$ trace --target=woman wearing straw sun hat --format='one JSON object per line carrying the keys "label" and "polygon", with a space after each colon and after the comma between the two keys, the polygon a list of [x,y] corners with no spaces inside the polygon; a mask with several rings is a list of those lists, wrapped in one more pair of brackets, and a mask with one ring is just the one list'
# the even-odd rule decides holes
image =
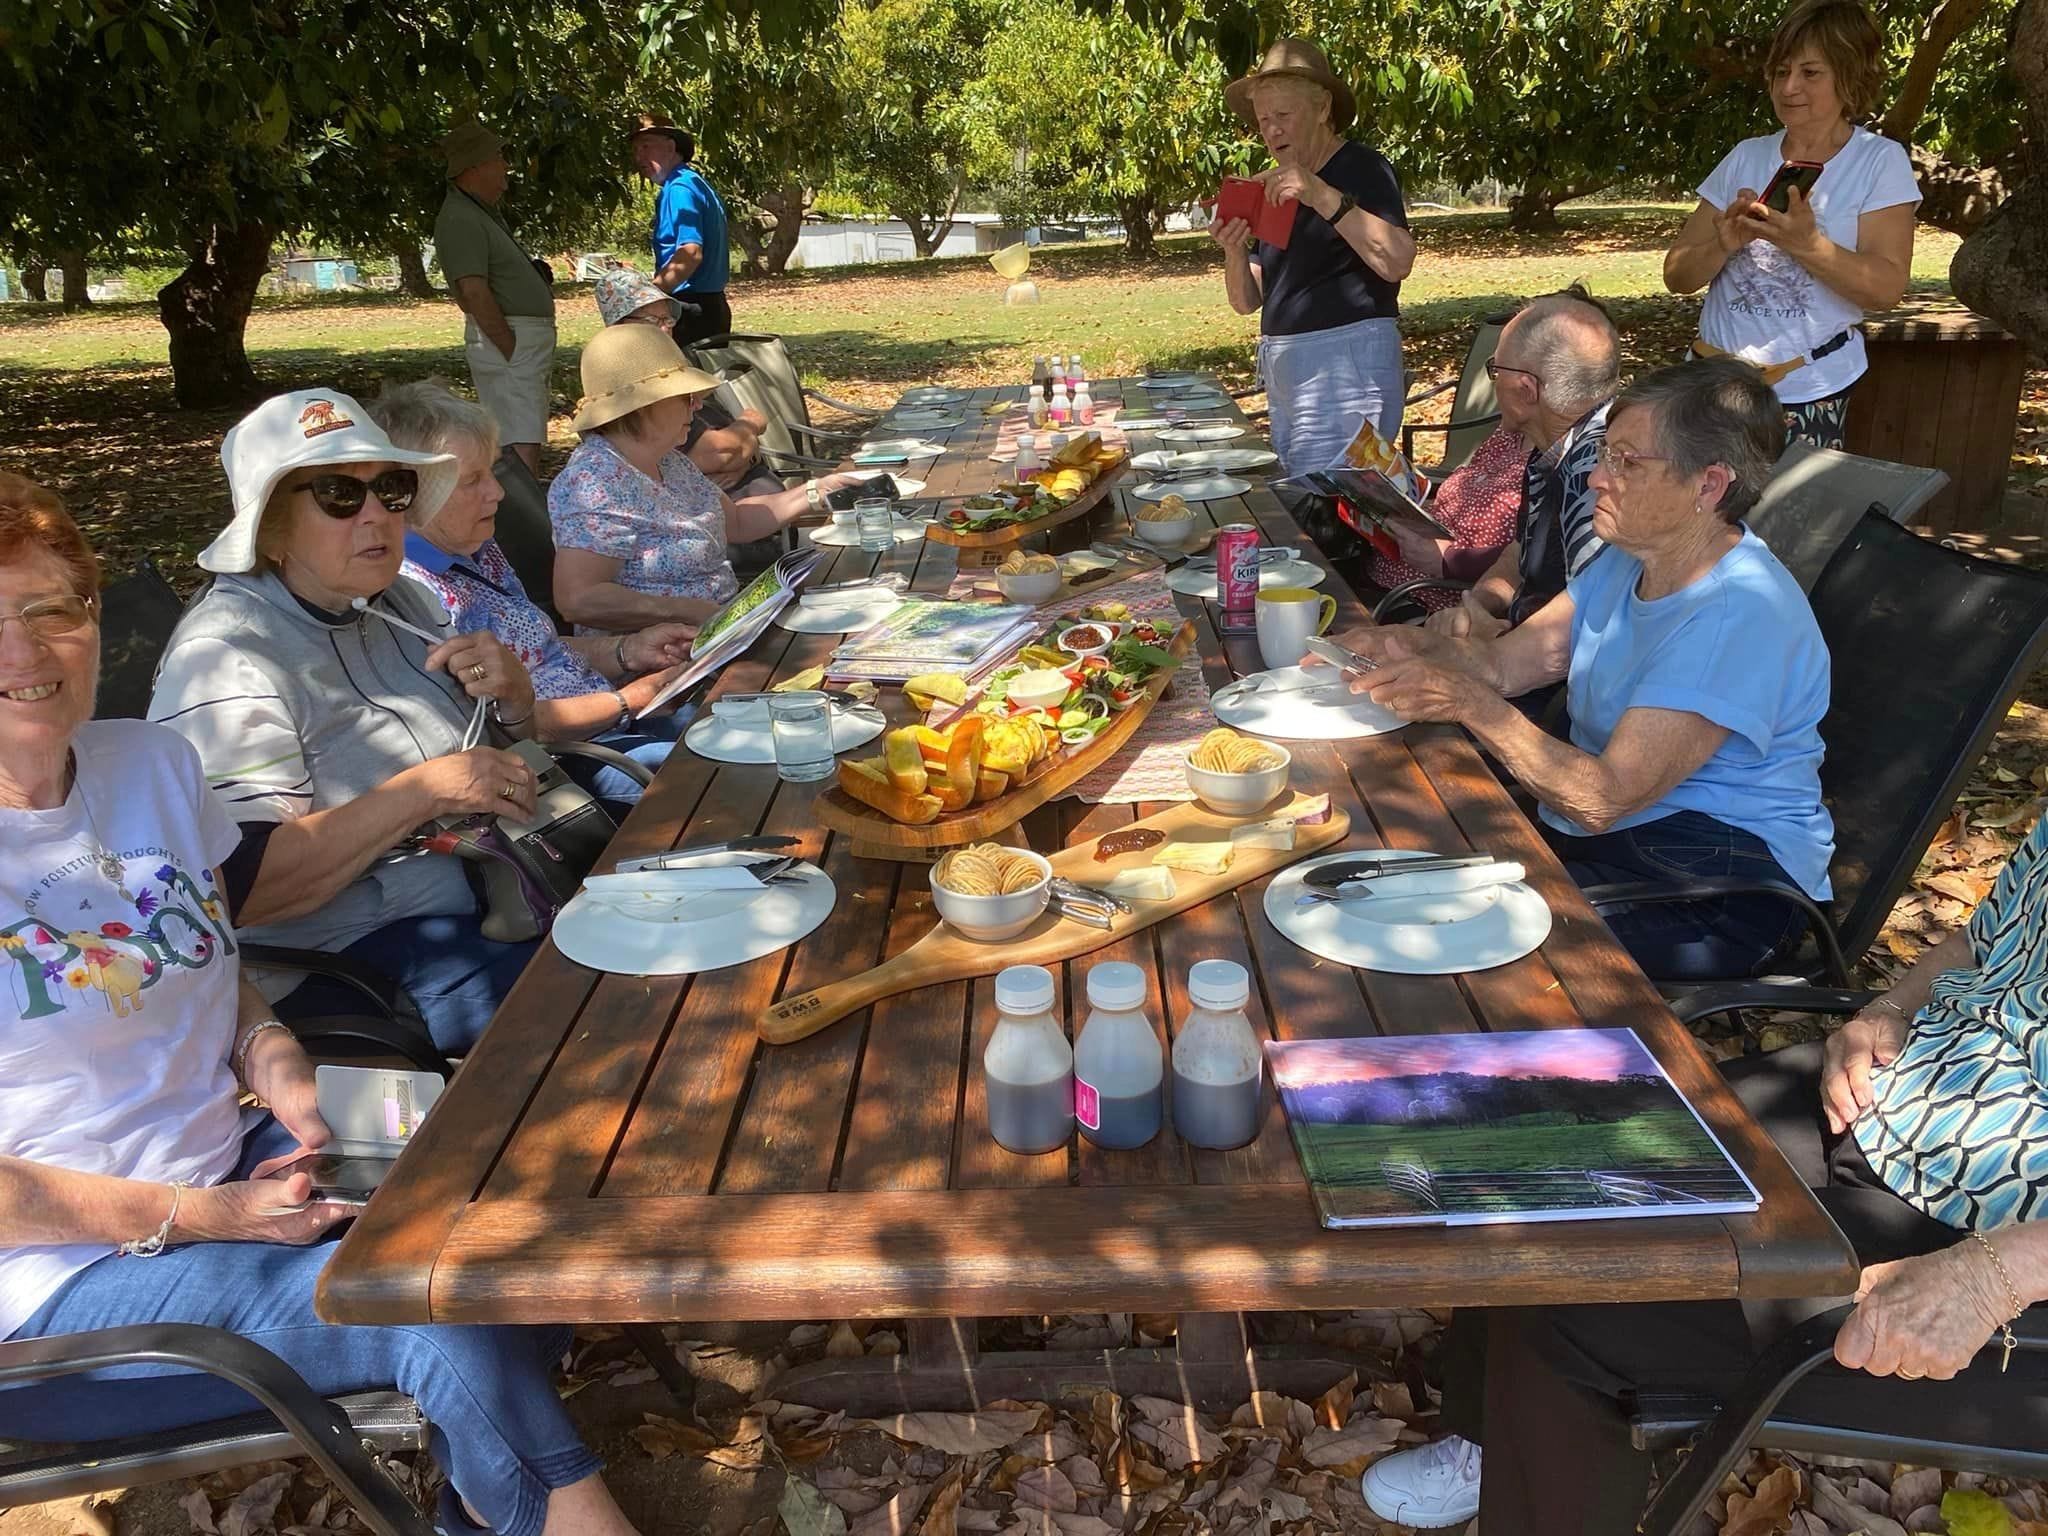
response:
{"label": "woman wearing straw sun hat", "polygon": [[1412,269],[1415,251],[1398,177],[1384,155],[1342,135],[1356,115],[1356,99],[1314,42],[1285,37],[1269,48],[1258,68],[1226,88],[1226,103],[1256,129],[1276,163],[1262,175],[1268,203],[1299,202],[1286,248],[1255,239],[1242,218],[1212,223],[1211,234],[1225,250],[1225,292],[1237,314],[1261,313],[1260,367],[1270,402],[1273,446],[1291,472],[1338,466],[1362,421],[1390,439],[1399,428],[1403,394],[1398,315],[1399,285]]}
{"label": "woman wearing straw sun hat", "polygon": [[715,377],[685,363],[671,339],[652,325],[621,324],[607,327],[586,344],[580,363],[584,396],[571,425],[584,438],[548,491],[555,540],[554,595],[561,613],[586,631],[624,632],[667,621],[702,622],[738,591],[728,545],[773,535],[805,513],[823,510],[823,494],[862,477],[835,473],[786,491],[734,500],[714,486],[683,452],[698,400],[717,386]]}
{"label": "woman wearing straw sun hat", "polygon": [[[439,817],[499,813],[531,817],[536,805],[536,775],[517,754],[483,744],[487,712],[507,737],[534,733],[535,695],[524,664],[489,631],[457,635],[435,596],[401,574],[407,513],[430,519],[457,487],[455,456],[397,448],[361,405],[340,391],[310,390],[272,397],[229,430],[220,452],[235,506],[231,523],[199,556],[215,581],[177,625],[160,666],[149,715],[191,740],[210,783],[244,835],[221,869],[236,923],[251,940],[349,955],[406,987],[442,1051],[459,1055],[473,1045],[535,946],[486,938],[480,902],[460,861],[411,848],[412,833]],[[351,1012],[347,988],[318,977],[274,995],[282,1019]]]}

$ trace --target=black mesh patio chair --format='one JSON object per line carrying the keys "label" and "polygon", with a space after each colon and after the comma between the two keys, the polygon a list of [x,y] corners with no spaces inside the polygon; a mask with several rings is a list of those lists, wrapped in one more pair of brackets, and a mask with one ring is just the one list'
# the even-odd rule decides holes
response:
{"label": "black mesh patio chair", "polygon": [[[380,1536],[432,1536],[433,1526],[371,1457],[426,1448],[428,1429],[414,1401],[395,1391],[363,1393],[331,1400],[321,1397],[282,1359],[239,1335],[209,1327],[157,1323],[0,1344],[0,1389],[21,1388],[33,1405],[30,1384],[117,1366],[156,1364],[204,1373],[236,1385],[265,1409],[187,1428],[66,1447],[14,1442],[0,1448],[0,1509],[206,1474],[255,1462],[306,1455],[315,1461],[360,1518]],[[127,1391],[155,1390],[162,1382],[123,1382]]]}
{"label": "black mesh patio chair", "polygon": [[1816,448],[1796,441],[1787,446],[1758,502],[1745,520],[1809,594],[1836,551],[1860,521],[1864,510],[1881,513],[1902,526],[1909,526],[1923,507],[1949,483],[1944,471]]}
{"label": "black mesh patio chair", "polygon": [[[1630,1407],[1631,1438],[1640,1450],[1663,1451],[1691,1444],[1689,1457],[1661,1491],[1640,1525],[1641,1536],[1677,1536],[1686,1529],[1751,1446],[2032,1478],[2048,1477],[2048,1447],[2021,1450],[1819,1423],[1774,1411],[1805,1376],[1831,1362],[1834,1338],[1852,1308],[1845,1304],[1817,1315],[1787,1331],[1756,1362],[1729,1401],[1678,1392],[1640,1392]],[[1749,1007],[1838,1015],[1854,1015],[1880,994],[1873,991],[1816,988],[1749,981],[1720,984],[1692,993],[1673,1006],[1684,1023]],[[2011,1325],[2019,1349],[2048,1352],[2048,1307],[2036,1306]]]}
{"label": "black mesh patio chair", "polygon": [[[1966,554],[1915,536],[1879,513],[1866,513],[1815,584],[1810,602],[1832,660],[1832,702],[1820,728],[1826,751],[1821,773],[1823,796],[1834,818],[1833,899],[1824,909],[1790,884],[1724,878],[1595,886],[1584,892],[1596,911],[1731,895],[1773,894],[1804,911],[1809,926],[1805,948],[1788,964],[1789,980],[1847,987],[1849,960],[1866,952],[2022,685],[2048,648],[2048,575]],[[1699,983],[1674,988],[1685,996]]]}

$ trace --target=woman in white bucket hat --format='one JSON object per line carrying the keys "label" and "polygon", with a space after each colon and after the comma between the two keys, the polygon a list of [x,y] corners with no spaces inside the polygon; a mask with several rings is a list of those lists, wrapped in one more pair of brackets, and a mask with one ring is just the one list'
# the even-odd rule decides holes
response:
{"label": "woman in white bucket hat", "polygon": [[[230,525],[199,557],[216,579],[174,631],[159,673],[150,713],[194,743],[212,785],[245,833],[230,874],[247,889],[235,915],[252,940],[347,954],[406,986],[443,1051],[458,1055],[472,1046],[534,947],[484,938],[480,901],[461,862],[413,849],[413,832],[445,815],[534,813],[536,777],[520,756],[481,744],[486,711],[511,736],[530,735],[536,706],[529,676],[515,655],[487,631],[458,635],[430,592],[399,575],[408,513],[430,516],[456,484],[454,456],[397,449],[357,401],[334,390],[305,390],[269,399],[230,430],[221,449],[235,507]],[[284,1018],[340,1012],[339,984],[316,977],[272,998]]]}

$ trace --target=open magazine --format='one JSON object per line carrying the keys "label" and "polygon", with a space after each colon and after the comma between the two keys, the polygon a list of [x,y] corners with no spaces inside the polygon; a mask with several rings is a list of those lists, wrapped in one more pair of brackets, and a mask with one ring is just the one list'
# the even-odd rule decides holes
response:
{"label": "open magazine", "polygon": [[782,556],[773,565],[749,582],[735,597],[701,626],[691,644],[691,661],[635,717],[644,719],[745,651],[791,601],[821,559],[821,551],[807,545]]}
{"label": "open magazine", "polygon": [[1318,495],[1343,501],[1367,532],[1403,523],[1430,539],[1451,539],[1456,537],[1388,476],[1376,468],[1335,468],[1307,472],[1271,482],[1272,488],[1299,486]]}
{"label": "open magazine", "polygon": [[1750,1212],[1761,1204],[1754,1187],[1632,1031],[1625,1029],[1556,1030],[1270,1042],[1264,1047],[1323,1226],[1458,1225]]}

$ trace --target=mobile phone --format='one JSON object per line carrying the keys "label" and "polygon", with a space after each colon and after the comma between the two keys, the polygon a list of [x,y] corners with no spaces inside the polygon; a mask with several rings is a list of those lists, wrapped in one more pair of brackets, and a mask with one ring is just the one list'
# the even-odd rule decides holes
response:
{"label": "mobile phone", "polygon": [[284,1180],[297,1173],[306,1173],[312,1180],[310,1202],[340,1204],[361,1207],[367,1205],[370,1197],[394,1165],[394,1158],[349,1156],[322,1152],[310,1152],[264,1175],[268,1180]]}
{"label": "mobile phone", "polygon": [[1788,161],[1781,164],[1759,200],[1773,210],[1781,214],[1788,211],[1788,190],[1796,185],[1804,198],[1810,196],[1811,190],[1824,169],[1824,164],[1816,162]]}
{"label": "mobile phone", "polygon": [[1308,652],[1352,675],[1359,675],[1378,670],[1378,663],[1322,636],[1310,636],[1303,642]]}
{"label": "mobile phone", "polygon": [[827,507],[836,510],[851,509],[859,499],[881,496],[896,501],[900,495],[895,480],[887,474],[880,474],[842,487],[826,494],[825,500]]}

